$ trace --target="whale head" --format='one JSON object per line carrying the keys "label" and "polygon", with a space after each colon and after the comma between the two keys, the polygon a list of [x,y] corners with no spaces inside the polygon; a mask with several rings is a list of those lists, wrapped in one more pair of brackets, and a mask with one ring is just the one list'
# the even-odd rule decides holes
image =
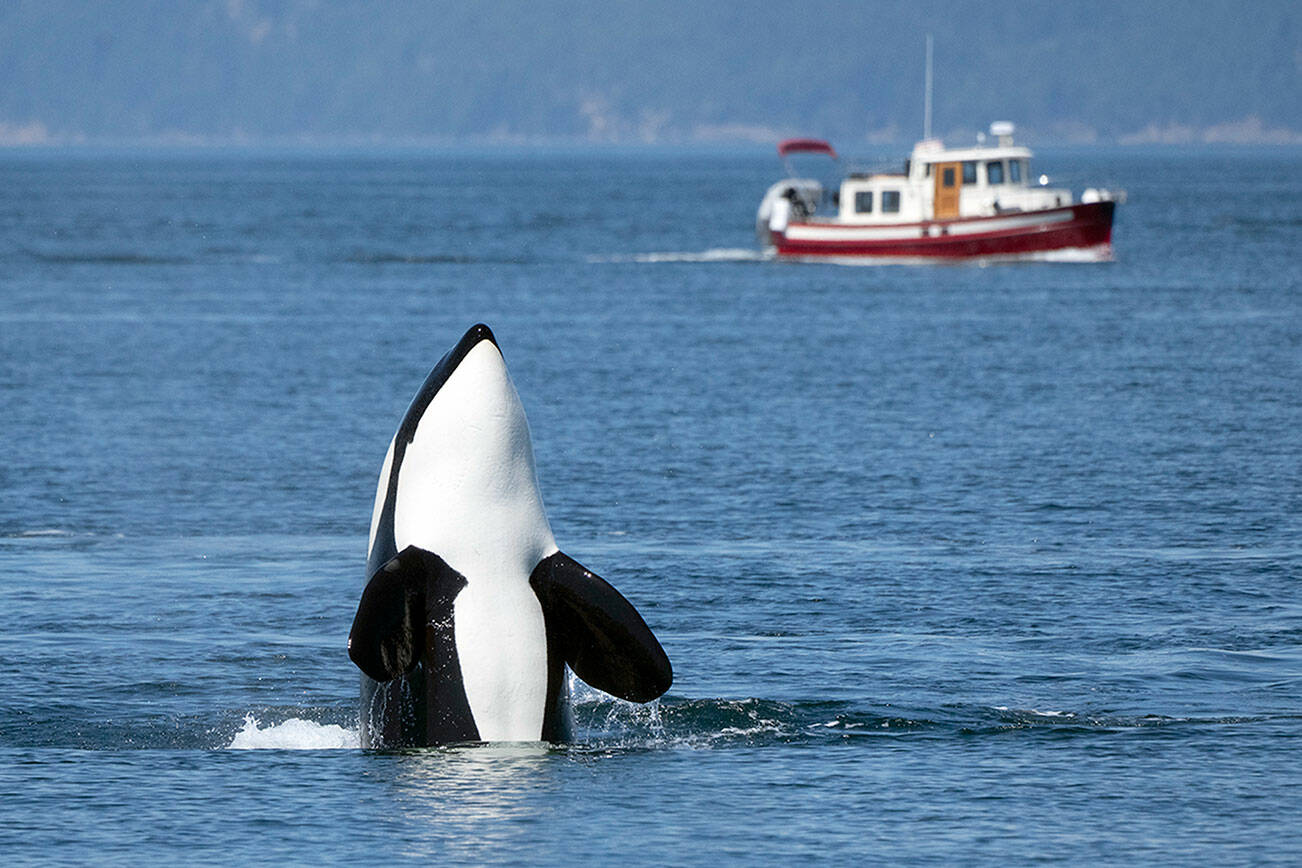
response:
{"label": "whale head", "polygon": [[539,490],[528,423],[519,397],[491,329],[482,324],[472,327],[433,369],[414,398],[390,444],[379,479],[371,526],[368,567],[371,572],[410,545],[434,552],[471,581],[480,576],[514,576],[525,582],[536,563],[557,551]]}

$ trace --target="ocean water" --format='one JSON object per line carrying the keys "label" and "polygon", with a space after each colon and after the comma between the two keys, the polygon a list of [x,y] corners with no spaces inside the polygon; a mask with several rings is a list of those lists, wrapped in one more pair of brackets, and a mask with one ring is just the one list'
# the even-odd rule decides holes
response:
{"label": "ocean water", "polygon": [[[766,262],[752,240],[754,206],[780,168],[767,152],[562,151],[293,153],[10,151],[0,153],[0,632],[0,855],[9,864],[791,863],[1068,861],[1253,864],[1302,860],[1302,154],[1296,150],[1096,150],[1042,154],[1036,169],[1073,186],[1122,186],[1113,262],[861,267]],[[493,326],[530,418],[542,490],[560,547],[619,587],[638,607],[674,661],[676,683],[657,704],[633,707],[577,686],[575,743],[372,752],[357,748],[357,677],[344,646],[361,587],[374,484],[388,440],[427,369],[477,320]]]}

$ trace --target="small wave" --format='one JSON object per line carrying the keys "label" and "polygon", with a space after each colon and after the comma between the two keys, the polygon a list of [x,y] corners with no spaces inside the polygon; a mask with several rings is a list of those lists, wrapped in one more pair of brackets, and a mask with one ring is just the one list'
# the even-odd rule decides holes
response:
{"label": "small wave", "polygon": [[1053,718],[1077,718],[1076,713],[1067,711],[1057,711],[1051,710],[1045,711],[1034,709],[1013,709],[1007,706],[993,706],[994,711],[1016,714],[1027,715],[1034,717]]}
{"label": "small wave", "polygon": [[187,257],[154,255],[127,251],[79,251],[57,252],[43,251],[26,248],[20,248],[25,255],[39,262],[54,265],[141,265],[145,266],[164,265],[179,265],[192,264],[193,260]]}
{"label": "small wave", "polygon": [[35,542],[52,541],[77,541],[111,539],[121,540],[125,538],[125,533],[84,528],[80,529],[50,528],[19,528],[17,529],[0,529],[0,539],[7,540],[26,540]]}
{"label": "small wave", "polygon": [[1008,706],[947,706],[931,708],[902,708],[889,705],[862,707],[850,702],[809,700],[788,702],[759,699],[688,699],[667,697],[645,707],[611,699],[577,701],[575,706],[576,736],[573,750],[647,748],[718,749],[727,747],[905,737],[1000,736],[1021,731],[1033,736],[1092,736],[1137,729],[1249,725],[1271,720],[1254,716],[1178,717],[1156,714],[1123,715],[1054,708],[1016,708]]}
{"label": "small wave", "polygon": [[494,256],[466,255],[454,253],[426,253],[358,250],[340,257],[337,261],[350,265],[373,266],[402,265],[527,265],[532,264],[537,260],[524,256]]}
{"label": "small wave", "polygon": [[757,262],[766,261],[772,258],[771,254],[757,249],[739,248],[715,248],[702,251],[690,252],[656,252],[632,254],[597,255],[587,257],[590,263],[606,264],[611,263],[647,263],[651,264],[666,263]]}
{"label": "small wave", "polygon": [[482,262],[481,258],[454,254],[424,254],[357,251],[345,257],[341,260],[350,264],[375,265],[398,264],[478,264]]}
{"label": "small wave", "polygon": [[227,749],[245,750],[260,749],[303,750],[347,749],[360,747],[360,739],[357,731],[333,724],[324,724],[299,718],[291,718],[279,724],[273,724],[263,728],[253,714],[246,714],[243,727],[234,737]]}

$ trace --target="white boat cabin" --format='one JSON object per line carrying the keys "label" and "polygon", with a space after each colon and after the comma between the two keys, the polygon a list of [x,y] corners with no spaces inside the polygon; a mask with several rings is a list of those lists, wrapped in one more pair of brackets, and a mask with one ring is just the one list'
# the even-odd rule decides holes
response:
{"label": "white boat cabin", "polygon": [[1047,188],[1047,178],[1031,184],[1030,149],[1012,144],[1012,124],[996,123],[990,128],[998,143],[992,146],[980,145],[970,148],[947,149],[939,139],[924,140],[916,145],[902,173],[850,173],[841,183],[836,216],[840,221],[854,223],[907,223],[977,217],[1066,206],[1073,203],[1070,190]]}

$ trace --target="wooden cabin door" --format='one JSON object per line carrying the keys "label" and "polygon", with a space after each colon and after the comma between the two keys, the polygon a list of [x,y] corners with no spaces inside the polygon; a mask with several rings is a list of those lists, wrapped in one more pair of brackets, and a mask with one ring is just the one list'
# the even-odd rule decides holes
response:
{"label": "wooden cabin door", "polygon": [[959,200],[961,185],[960,162],[933,164],[934,192],[934,219],[944,219],[957,218],[959,214]]}

